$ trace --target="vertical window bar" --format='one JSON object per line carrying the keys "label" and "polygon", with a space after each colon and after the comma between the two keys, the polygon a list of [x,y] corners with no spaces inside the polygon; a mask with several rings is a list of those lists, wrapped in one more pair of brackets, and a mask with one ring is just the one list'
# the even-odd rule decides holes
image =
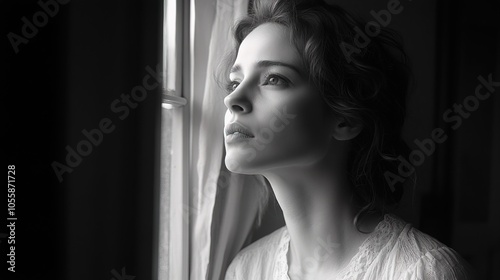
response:
{"label": "vertical window bar", "polygon": [[167,280],[171,279],[188,280],[189,264],[189,249],[188,245],[189,235],[188,213],[185,208],[189,203],[188,199],[189,135],[189,109],[186,98],[189,73],[189,67],[184,62],[189,60],[189,52],[183,49],[189,49],[189,42],[184,41],[189,32],[185,23],[190,19],[189,12],[190,2],[181,0],[163,0],[164,5],[163,12],[163,57],[162,64],[163,68],[162,129],[161,165],[162,173],[160,186],[159,241],[159,251],[158,280]]}

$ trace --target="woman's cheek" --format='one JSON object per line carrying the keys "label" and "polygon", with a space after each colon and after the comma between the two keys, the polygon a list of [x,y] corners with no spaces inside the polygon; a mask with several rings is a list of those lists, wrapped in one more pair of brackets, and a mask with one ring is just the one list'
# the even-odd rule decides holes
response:
{"label": "woman's cheek", "polygon": [[325,135],[324,130],[319,123],[319,119],[314,116],[314,112],[295,110],[287,112],[296,116],[292,119],[284,126],[282,130],[270,135],[259,135],[259,139],[262,143],[270,140],[267,148],[263,151],[262,156],[266,157],[270,156],[274,157],[276,161],[283,161],[280,163],[288,165],[293,162],[297,164],[306,164],[321,157],[325,149],[324,142]]}
{"label": "woman's cheek", "polygon": [[302,150],[309,157],[315,157],[319,156],[327,149],[326,144],[329,143],[328,139],[330,134],[329,129],[329,125],[325,123],[324,112],[319,108],[323,108],[316,99],[310,99],[295,103],[295,107],[290,110],[296,113],[296,117],[290,125],[290,135],[286,138],[291,139],[295,139],[293,143],[296,149]]}

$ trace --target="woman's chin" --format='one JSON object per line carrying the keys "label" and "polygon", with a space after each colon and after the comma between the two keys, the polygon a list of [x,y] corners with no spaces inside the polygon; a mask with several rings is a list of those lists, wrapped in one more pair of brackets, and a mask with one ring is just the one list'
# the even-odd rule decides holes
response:
{"label": "woman's chin", "polygon": [[235,173],[248,175],[252,175],[259,174],[258,169],[249,162],[248,163],[248,159],[241,158],[237,157],[231,157],[227,155],[226,154],[225,160],[225,164],[227,169],[232,172]]}

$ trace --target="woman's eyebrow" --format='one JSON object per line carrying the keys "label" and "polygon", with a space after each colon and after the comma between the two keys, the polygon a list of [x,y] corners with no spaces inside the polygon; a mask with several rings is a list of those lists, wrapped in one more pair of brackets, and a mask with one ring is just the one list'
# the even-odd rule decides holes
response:
{"label": "woman's eyebrow", "polygon": [[[264,68],[274,66],[280,66],[289,68],[296,72],[300,75],[302,74],[300,70],[295,66],[291,64],[286,63],[277,61],[264,60],[257,62],[257,67],[262,68]],[[239,65],[235,65],[231,68],[230,73],[238,72],[241,71],[241,66]]]}
{"label": "woman's eyebrow", "polygon": [[241,69],[242,68],[238,65],[233,65],[230,71],[230,73],[232,73],[239,72]]}
{"label": "woman's eyebrow", "polygon": [[286,67],[292,69],[300,75],[301,73],[301,71],[296,67],[294,65],[282,62],[276,61],[262,60],[264,61],[259,61],[257,64],[258,67],[262,67],[279,66]]}

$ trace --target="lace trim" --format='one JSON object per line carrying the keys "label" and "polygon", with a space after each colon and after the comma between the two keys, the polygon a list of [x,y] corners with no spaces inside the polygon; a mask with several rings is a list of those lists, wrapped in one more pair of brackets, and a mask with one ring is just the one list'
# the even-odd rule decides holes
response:
{"label": "lace trim", "polygon": [[[355,279],[364,272],[374,260],[386,244],[388,240],[392,235],[395,227],[404,227],[404,222],[393,216],[388,214],[386,214],[381,222],[376,226],[374,230],[362,244],[359,248],[357,253],[350,261],[346,267],[339,273],[340,279]],[[286,226],[285,226],[277,254],[276,267],[273,279],[280,280],[290,280],[288,273],[289,268],[288,266],[287,255],[289,247],[290,239]]]}
{"label": "lace trim", "polygon": [[290,239],[286,226],[285,226],[283,231],[283,235],[280,242],[281,242],[278,249],[277,256],[276,268],[274,272],[274,276],[273,279],[280,280],[290,280],[288,273],[289,268],[288,266],[287,255],[289,247]]}
{"label": "lace trim", "polygon": [[394,231],[395,225],[403,222],[389,214],[386,214],[383,219],[369,236],[362,244],[359,248],[358,253],[352,258],[347,266],[340,273],[341,279],[355,279],[363,273],[365,272],[379,254],[381,250],[387,243]]}

